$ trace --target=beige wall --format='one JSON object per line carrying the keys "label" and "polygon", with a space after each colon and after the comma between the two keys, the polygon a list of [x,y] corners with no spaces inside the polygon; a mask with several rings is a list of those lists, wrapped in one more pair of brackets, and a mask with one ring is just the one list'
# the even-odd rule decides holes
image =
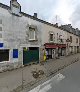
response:
{"label": "beige wall", "polygon": [[44,31],[42,33],[42,43],[44,44],[45,43],[49,43],[50,42],[49,39],[49,33],[52,32],[54,33],[54,43],[60,43],[59,40],[57,40],[57,34],[58,32],[58,37],[59,39],[59,35],[62,35],[63,40],[64,38],[64,43],[65,45],[65,40],[67,36],[67,35],[64,31],[54,27],[44,24],[43,29]]}
{"label": "beige wall", "polygon": [[[67,32],[67,38],[71,38],[69,37],[72,36],[72,42],[70,46],[79,46],[79,37],[73,34]],[[76,43],[76,37],[78,39],[78,43]]]}

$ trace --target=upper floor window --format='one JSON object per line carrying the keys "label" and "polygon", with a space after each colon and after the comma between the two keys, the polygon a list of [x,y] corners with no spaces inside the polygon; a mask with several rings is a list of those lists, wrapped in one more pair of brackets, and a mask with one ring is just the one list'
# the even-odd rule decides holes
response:
{"label": "upper floor window", "polygon": [[29,40],[35,40],[35,28],[33,28],[29,27]]}
{"label": "upper floor window", "polygon": [[0,38],[2,38],[2,34],[0,34]]}
{"label": "upper floor window", "polygon": [[0,24],[2,24],[2,20],[0,18]]}
{"label": "upper floor window", "polygon": [[59,35],[59,39],[62,44],[63,42],[63,36],[61,35]]}
{"label": "upper floor window", "polygon": [[2,27],[0,27],[0,31],[2,31]]}
{"label": "upper floor window", "polygon": [[58,41],[58,32],[57,34],[57,43]]}
{"label": "upper floor window", "polygon": [[70,41],[72,44],[72,36],[70,36]]}
{"label": "upper floor window", "polygon": [[76,38],[76,43],[78,43],[78,38]]}
{"label": "upper floor window", "polygon": [[50,41],[51,41],[55,40],[53,38],[53,33],[50,33]]}

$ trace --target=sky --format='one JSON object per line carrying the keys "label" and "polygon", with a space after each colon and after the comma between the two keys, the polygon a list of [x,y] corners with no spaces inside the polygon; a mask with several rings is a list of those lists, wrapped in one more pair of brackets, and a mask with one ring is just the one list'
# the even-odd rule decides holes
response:
{"label": "sky", "polygon": [[[42,19],[49,22],[53,23],[53,24],[57,22],[57,23],[62,24],[72,24],[72,26],[76,28],[76,27],[80,29],[80,25],[79,27],[80,23],[80,0],[17,0],[21,5],[22,7],[22,11],[28,14],[33,15],[34,13],[38,13],[38,18]],[[0,0],[0,2],[6,4],[6,5],[10,5],[10,0]]]}

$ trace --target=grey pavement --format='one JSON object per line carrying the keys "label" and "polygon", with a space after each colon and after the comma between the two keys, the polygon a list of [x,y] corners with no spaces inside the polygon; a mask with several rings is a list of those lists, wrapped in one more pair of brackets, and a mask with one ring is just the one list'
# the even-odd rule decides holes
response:
{"label": "grey pavement", "polygon": [[[48,61],[44,63],[44,65],[39,64],[35,65],[28,66],[18,69],[12,71],[8,71],[3,73],[0,73],[0,92],[15,92],[16,89],[16,92],[20,92],[21,91],[22,85],[23,83],[23,87],[25,85],[28,86],[26,85],[30,86],[29,85],[34,83],[39,79],[35,79],[32,75],[32,71],[37,70],[35,71],[39,70],[43,70],[45,74],[45,76],[47,76],[52,72],[53,72],[59,68],[63,67],[65,65],[69,65],[72,61],[76,61],[74,60],[78,58],[80,59],[80,53],[66,57],[61,57],[60,59],[52,60],[48,60]],[[18,90],[19,88],[20,90]],[[15,91],[12,91],[13,90]]]}
{"label": "grey pavement", "polygon": [[56,75],[49,80],[45,82],[37,87],[30,91],[28,92],[80,92],[80,62],[78,62],[74,63],[74,64],[69,66],[57,73],[57,75]]}

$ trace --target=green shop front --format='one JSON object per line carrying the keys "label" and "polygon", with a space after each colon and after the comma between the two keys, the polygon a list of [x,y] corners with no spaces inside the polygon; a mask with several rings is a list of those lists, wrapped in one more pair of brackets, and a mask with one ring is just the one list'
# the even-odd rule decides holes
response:
{"label": "green shop front", "polygon": [[24,47],[23,50],[23,65],[26,65],[32,63],[39,63],[39,47],[27,47],[29,48]]}

